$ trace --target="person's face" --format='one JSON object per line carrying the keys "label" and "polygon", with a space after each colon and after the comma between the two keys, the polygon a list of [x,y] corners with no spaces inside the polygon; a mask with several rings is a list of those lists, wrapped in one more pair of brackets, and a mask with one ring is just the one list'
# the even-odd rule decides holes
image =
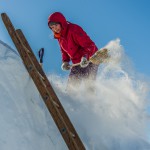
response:
{"label": "person's face", "polygon": [[61,31],[61,25],[59,24],[54,24],[56,25],[51,25],[50,27],[52,31],[56,33],[60,33]]}

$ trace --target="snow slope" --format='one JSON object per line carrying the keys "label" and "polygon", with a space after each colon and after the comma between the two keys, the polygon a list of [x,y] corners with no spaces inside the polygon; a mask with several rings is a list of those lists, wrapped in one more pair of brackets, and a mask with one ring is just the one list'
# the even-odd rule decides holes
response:
{"label": "snow slope", "polygon": [[[105,65],[100,66],[97,80],[95,84],[96,90],[95,94],[86,91],[83,85],[77,89],[74,89],[71,93],[67,94],[64,87],[66,86],[66,79],[56,75],[49,75],[49,79],[69,116],[86,147],[87,150],[149,150],[150,148],[148,121],[149,121],[147,111],[148,105],[149,83],[137,77],[137,73],[134,73],[129,59],[125,55],[119,39],[109,42],[107,46],[110,50],[111,48],[112,61]],[[27,72],[24,67],[18,54],[6,44],[0,41],[0,88],[0,150],[49,150],[47,149],[56,150],[65,150],[67,148],[57,129],[38,92]]]}

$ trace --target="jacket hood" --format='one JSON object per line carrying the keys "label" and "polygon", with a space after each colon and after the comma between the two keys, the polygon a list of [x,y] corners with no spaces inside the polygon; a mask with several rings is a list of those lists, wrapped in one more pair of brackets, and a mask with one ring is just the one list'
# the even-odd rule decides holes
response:
{"label": "jacket hood", "polygon": [[48,17],[48,26],[50,22],[56,22],[60,23],[64,31],[65,29],[66,31],[67,25],[68,24],[66,19],[63,14],[59,12],[56,12],[52,14]]}

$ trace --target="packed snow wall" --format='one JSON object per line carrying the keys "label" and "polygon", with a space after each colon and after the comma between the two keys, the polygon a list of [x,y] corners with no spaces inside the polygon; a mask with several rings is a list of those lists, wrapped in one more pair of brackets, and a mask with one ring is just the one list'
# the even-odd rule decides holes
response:
{"label": "packed snow wall", "polygon": [[[97,80],[93,84],[95,88],[95,93],[88,91],[84,84],[68,93],[65,90],[67,79],[56,75],[49,74],[48,77],[65,109],[81,138],[87,150],[146,150],[150,149],[149,137],[148,114],[148,108],[149,104],[148,99],[150,89],[149,88],[149,81],[139,77],[137,72],[131,67],[131,62],[125,54],[123,48],[120,44],[119,39],[110,42],[105,46],[111,50],[112,59],[109,63],[100,65]],[[24,67],[22,61],[17,52],[1,41],[0,42],[0,73],[0,96],[1,94],[0,103],[0,150],[12,150],[10,149],[19,150],[45,150],[49,149],[58,150],[65,150],[67,148],[53,121],[35,86]]]}

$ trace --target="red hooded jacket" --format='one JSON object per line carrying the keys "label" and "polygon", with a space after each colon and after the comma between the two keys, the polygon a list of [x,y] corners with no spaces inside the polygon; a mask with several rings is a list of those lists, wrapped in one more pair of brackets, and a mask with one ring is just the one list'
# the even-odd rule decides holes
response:
{"label": "red hooded jacket", "polygon": [[62,61],[65,62],[69,62],[71,59],[72,63],[78,63],[80,62],[82,57],[84,56],[87,57],[88,60],[98,49],[95,44],[81,27],[75,24],[69,23],[71,22],[66,21],[66,18],[60,12],[56,12],[49,16],[48,21],[48,26],[50,22],[58,22],[61,24],[62,28],[60,37],[55,37],[55,34],[54,36],[58,41],[61,49],[62,55]]}

